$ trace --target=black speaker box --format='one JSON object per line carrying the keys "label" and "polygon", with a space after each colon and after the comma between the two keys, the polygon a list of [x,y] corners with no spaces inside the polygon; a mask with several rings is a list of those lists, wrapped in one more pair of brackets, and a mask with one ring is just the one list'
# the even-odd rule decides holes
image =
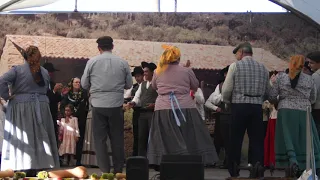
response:
{"label": "black speaker box", "polygon": [[126,162],[126,179],[129,180],[149,180],[149,163],[147,158],[142,156],[135,156],[133,157],[129,157]]}
{"label": "black speaker box", "polygon": [[200,180],[204,180],[204,164],[202,158],[202,156],[192,155],[163,155],[162,158],[160,166],[160,180],[184,180],[191,179]]}

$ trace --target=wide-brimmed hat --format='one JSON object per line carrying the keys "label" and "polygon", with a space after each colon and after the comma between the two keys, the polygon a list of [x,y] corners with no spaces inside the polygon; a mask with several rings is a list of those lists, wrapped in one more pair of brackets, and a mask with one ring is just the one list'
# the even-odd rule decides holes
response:
{"label": "wide-brimmed hat", "polygon": [[142,68],[148,67],[146,68],[148,68],[152,71],[153,71],[158,68],[157,67],[154,63],[152,63],[142,62],[141,64]]}
{"label": "wide-brimmed hat", "polygon": [[58,71],[60,70],[56,69],[52,63],[44,63],[43,66],[48,72],[53,72]]}
{"label": "wide-brimmed hat", "polygon": [[132,76],[134,76],[138,74],[143,75],[144,73],[143,69],[141,68],[143,67],[138,66],[140,67],[135,67],[132,73],[131,72]]}

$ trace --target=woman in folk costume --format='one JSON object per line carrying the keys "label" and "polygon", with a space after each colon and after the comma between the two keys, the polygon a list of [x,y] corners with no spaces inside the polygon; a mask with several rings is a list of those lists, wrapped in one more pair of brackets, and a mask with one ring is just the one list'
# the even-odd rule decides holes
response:
{"label": "woman in folk costume", "polygon": [[199,83],[192,69],[184,67],[179,65],[181,54],[179,49],[174,46],[163,45],[164,51],[162,55],[151,84],[153,88],[157,90],[158,94],[155,105],[155,110],[151,126],[149,139],[148,154],[149,164],[156,165],[160,165],[162,155],[174,154],[177,155],[202,155],[205,164],[212,164],[218,161],[218,157],[208,130],[201,116],[197,110],[194,101],[190,95],[190,90],[197,91],[198,85]]}
{"label": "woman in folk costume", "polygon": [[72,78],[70,82],[68,84],[68,88],[69,90],[62,98],[60,106],[60,112],[63,113],[66,105],[70,104],[74,106],[74,116],[78,118],[78,123],[80,134],[79,141],[77,142],[76,153],[76,164],[77,166],[81,165],[82,151],[84,138],[85,134],[87,115],[89,106],[88,99],[88,92],[81,87],[80,83],[80,79],[76,77],[77,78]]}
{"label": "woman in folk costume", "polygon": [[[274,104],[272,104],[268,101],[264,101],[266,102],[263,105],[264,112],[267,111],[267,112],[268,113],[264,114],[264,121],[266,117],[267,119],[266,123],[267,121],[266,133],[264,143],[264,166],[269,167],[271,167],[270,168],[275,166],[275,140],[275,133],[277,114],[277,110]],[[272,87],[274,81],[275,81],[277,76],[275,75],[277,74],[273,73],[272,74],[270,78],[270,83]]]}
{"label": "woman in folk costume", "polygon": [[[287,74],[283,73],[279,74],[274,82],[270,92],[270,102],[276,104],[278,101],[278,111],[275,136],[275,159],[277,168],[282,168],[291,166],[291,169],[299,170],[303,171],[306,167],[306,117],[307,113],[306,108],[315,102],[316,98],[316,89],[312,77],[302,72],[305,60],[305,57],[301,55],[295,55],[290,58],[289,69],[289,73]],[[316,167],[320,168],[320,142],[315,125],[312,119],[311,120],[313,138]]]}
{"label": "woman in folk costume", "polygon": [[41,55],[39,50],[36,46],[31,46],[26,49],[24,56],[26,60],[26,63],[13,67],[6,73],[0,77],[0,96],[7,100],[9,99],[9,93],[8,84],[12,84],[12,95],[10,98],[6,111],[5,129],[2,159],[1,170],[11,169],[16,170],[27,170],[27,176],[35,176],[35,170],[46,168],[55,168],[59,167],[58,151],[53,122],[50,110],[48,97],[46,95],[48,88],[50,79],[47,70],[40,66]]}

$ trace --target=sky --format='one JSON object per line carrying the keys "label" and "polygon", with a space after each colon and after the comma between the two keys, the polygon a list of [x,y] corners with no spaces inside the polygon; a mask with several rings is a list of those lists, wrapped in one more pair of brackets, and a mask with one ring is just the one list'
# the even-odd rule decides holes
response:
{"label": "sky", "polygon": [[[178,0],[177,9],[178,12],[245,12],[249,11],[256,12],[286,12],[286,10],[279,6],[273,3],[268,0]],[[102,11],[135,12],[157,12],[157,4],[158,0],[78,0],[78,12],[85,11],[85,12],[92,11]],[[75,6],[75,0],[58,0],[58,1],[48,5],[41,7],[31,8],[20,10],[23,11],[73,11]],[[174,12],[174,0],[161,0],[161,12]]]}

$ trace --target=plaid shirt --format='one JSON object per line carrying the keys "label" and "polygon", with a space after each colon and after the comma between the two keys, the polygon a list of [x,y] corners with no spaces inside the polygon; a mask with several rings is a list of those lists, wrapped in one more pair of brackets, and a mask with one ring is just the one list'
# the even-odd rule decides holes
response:
{"label": "plaid shirt", "polygon": [[256,61],[250,56],[246,56],[240,61],[234,63],[230,65],[228,73],[222,89],[222,98],[224,102],[229,103],[241,103],[258,104],[262,104],[267,97],[268,92],[270,88],[269,79],[269,73],[267,69],[266,69],[264,65]]}

